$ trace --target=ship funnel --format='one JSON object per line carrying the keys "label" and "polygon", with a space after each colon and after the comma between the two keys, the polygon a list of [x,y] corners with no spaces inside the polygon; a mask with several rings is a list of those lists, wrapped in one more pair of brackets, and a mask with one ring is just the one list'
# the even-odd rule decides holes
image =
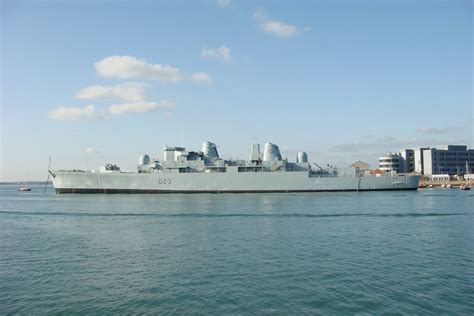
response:
{"label": "ship funnel", "polygon": [[282,160],[279,148],[277,145],[270,143],[266,143],[264,148],[263,161],[271,161]]}
{"label": "ship funnel", "polygon": [[210,142],[203,142],[202,149],[204,156],[210,159],[218,159],[219,157],[216,146],[214,143]]}
{"label": "ship funnel", "polygon": [[308,161],[308,154],[307,156],[306,152],[299,152],[298,151],[297,156],[296,162],[299,163],[307,163]]}

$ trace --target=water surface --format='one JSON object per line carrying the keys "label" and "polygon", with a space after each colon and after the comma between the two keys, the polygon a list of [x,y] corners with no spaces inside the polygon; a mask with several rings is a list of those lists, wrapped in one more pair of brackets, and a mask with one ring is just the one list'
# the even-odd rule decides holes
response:
{"label": "water surface", "polygon": [[40,314],[55,313],[251,314],[372,314],[391,313],[414,314],[474,314],[474,192],[462,192],[456,189],[435,189],[411,192],[309,193],[268,194],[56,195],[50,190],[42,195],[42,187],[36,185],[31,193],[19,193],[16,186],[1,185],[0,190],[0,310],[4,313]]}

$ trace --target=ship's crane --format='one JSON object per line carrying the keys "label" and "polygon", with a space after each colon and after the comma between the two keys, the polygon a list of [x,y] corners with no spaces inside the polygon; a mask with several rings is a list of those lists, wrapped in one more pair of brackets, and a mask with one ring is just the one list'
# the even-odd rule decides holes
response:
{"label": "ship's crane", "polygon": [[321,166],[316,163],[313,162],[313,164],[317,166],[320,170],[320,171],[324,171],[324,170]]}

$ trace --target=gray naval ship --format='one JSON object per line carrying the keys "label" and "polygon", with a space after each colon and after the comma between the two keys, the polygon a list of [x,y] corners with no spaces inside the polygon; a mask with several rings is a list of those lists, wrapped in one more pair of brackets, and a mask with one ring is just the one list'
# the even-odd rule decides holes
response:
{"label": "gray naval ship", "polygon": [[137,169],[132,171],[121,171],[117,165],[107,164],[98,171],[68,170],[49,170],[56,193],[239,193],[262,192],[298,192],[343,191],[400,190],[414,190],[418,188],[419,176],[411,174],[366,175],[360,172],[355,172],[350,176],[340,176],[334,167],[321,168],[316,164],[310,164],[306,152],[298,152],[295,162],[290,162],[286,159],[282,159],[278,145],[266,143],[262,154],[259,144],[252,144],[249,160],[220,159],[215,143],[204,142],[201,151],[188,151],[183,147],[165,147],[163,160],[152,159],[147,155],[140,156]]}

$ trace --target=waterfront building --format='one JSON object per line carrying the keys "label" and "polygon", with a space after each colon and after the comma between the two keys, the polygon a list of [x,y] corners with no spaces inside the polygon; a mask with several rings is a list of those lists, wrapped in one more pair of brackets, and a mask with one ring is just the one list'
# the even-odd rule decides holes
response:
{"label": "waterfront building", "polygon": [[379,169],[385,172],[404,172],[404,160],[401,154],[399,153],[388,153],[383,156],[379,157]]}
{"label": "waterfront building", "polygon": [[405,173],[415,172],[415,159],[414,150],[412,149],[404,149],[400,151],[401,161],[401,168]]}
{"label": "waterfront building", "polygon": [[354,169],[354,174],[357,176],[361,176],[365,175],[370,174],[370,165],[366,163],[361,161],[358,161],[354,163],[350,166]]}
{"label": "waterfront building", "polygon": [[462,176],[471,173],[474,169],[474,149],[468,149],[466,145],[448,145],[435,148],[428,147],[413,149],[404,149],[397,153],[389,153],[379,158],[379,169],[388,172],[392,171],[399,172],[414,172],[426,175],[447,175],[452,176],[457,175]]}
{"label": "waterfront building", "polygon": [[460,175],[469,174],[474,167],[474,149],[467,149],[467,146],[463,145],[449,145],[439,148],[423,149],[423,174],[427,175],[438,174]]}
{"label": "waterfront building", "polygon": [[424,174],[424,170],[423,165],[424,167],[423,154],[423,150],[426,150],[430,148],[428,147],[424,147],[426,148],[420,148],[414,149],[414,162],[413,160],[414,166],[414,172],[421,174]]}
{"label": "waterfront building", "polygon": [[450,177],[449,174],[434,174],[430,175],[426,175],[426,180],[429,181],[445,182],[450,181]]}

